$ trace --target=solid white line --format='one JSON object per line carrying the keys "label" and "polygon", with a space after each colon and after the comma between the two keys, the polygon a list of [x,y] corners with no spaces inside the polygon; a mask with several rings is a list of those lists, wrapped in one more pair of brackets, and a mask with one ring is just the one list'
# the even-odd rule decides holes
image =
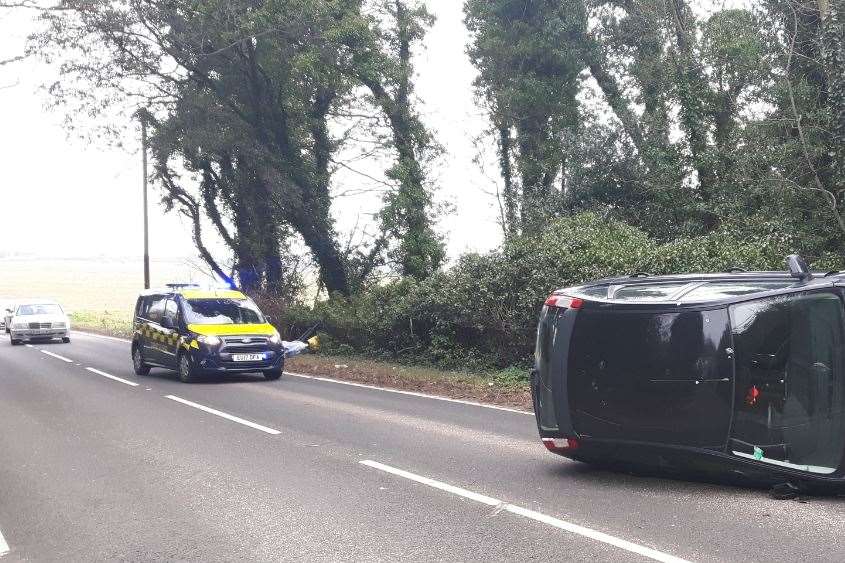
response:
{"label": "solid white line", "polygon": [[527,509],[439,481],[425,477],[370,460],[361,460],[360,464],[392,474],[490,506],[498,507],[502,510],[543,523],[556,528],[566,531],[634,553],[656,561],[667,563],[690,563],[681,558],[592,529],[575,524],[531,510]]}
{"label": "solid white line", "polygon": [[[309,379],[367,389],[429,399],[449,402],[471,406],[484,408],[525,415],[534,416],[533,412],[478,402],[456,399],[435,395],[389,388],[341,380],[332,378],[289,372],[286,371],[285,374],[291,376],[300,378]],[[115,341],[125,343],[131,343],[131,340],[82,331],[73,331],[91,337]]]}
{"label": "solid white line", "polygon": [[134,386],[138,386],[139,384],[107,373],[91,367],[86,367],[86,370],[118,382],[123,383],[127,385]]}
{"label": "solid white line", "polygon": [[46,350],[40,349],[41,352],[47,355],[63,361],[67,363],[73,363],[73,360],[69,359],[65,357],[51,352]]}
{"label": "solid white line", "polygon": [[532,412],[495,405],[471,401],[457,399],[441,396],[376,386],[324,377],[295,373],[286,371],[285,374],[290,376],[327,382],[361,388],[417,397],[449,402],[466,405],[491,409],[513,413],[534,416]]}
{"label": "solid white line", "polygon": [[1,530],[0,533],[0,559],[10,551],[9,545],[8,544],[4,538],[4,537]]}
{"label": "solid white line", "polygon": [[172,395],[166,395],[165,397],[169,399],[203,411],[252,428],[256,429],[269,434],[276,435],[281,434],[280,431],[267,427],[252,422],[229,414],[176,396]]}
{"label": "solid white line", "polygon": [[131,340],[111,336],[103,335],[98,334],[84,331],[75,330],[71,331],[76,334],[79,334],[91,337],[109,340],[126,343],[131,343]]}

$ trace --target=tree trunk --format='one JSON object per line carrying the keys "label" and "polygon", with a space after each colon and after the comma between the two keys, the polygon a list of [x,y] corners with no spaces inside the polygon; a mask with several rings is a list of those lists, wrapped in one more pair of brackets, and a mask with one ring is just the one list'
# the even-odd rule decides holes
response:
{"label": "tree trunk", "polygon": [[516,188],[513,181],[513,173],[511,156],[512,152],[512,142],[510,126],[505,124],[498,126],[499,134],[499,157],[500,169],[504,184],[504,223],[503,227],[506,237],[511,237],[519,233],[519,228],[517,220],[518,208]]}

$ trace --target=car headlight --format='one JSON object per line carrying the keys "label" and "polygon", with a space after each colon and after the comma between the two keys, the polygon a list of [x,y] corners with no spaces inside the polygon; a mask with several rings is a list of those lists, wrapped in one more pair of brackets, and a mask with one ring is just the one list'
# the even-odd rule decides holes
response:
{"label": "car headlight", "polygon": [[222,340],[218,337],[213,335],[200,335],[197,340],[202,343],[208,346],[216,346],[220,344]]}
{"label": "car headlight", "polygon": [[27,324],[25,323],[13,323],[12,327],[15,329],[25,329],[27,328]]}
{"label": "car headlight", "polygon": [[269,338],[269,342],[273,344],[280,344],[281,342],[281,338],[280,333],[276,332]]}

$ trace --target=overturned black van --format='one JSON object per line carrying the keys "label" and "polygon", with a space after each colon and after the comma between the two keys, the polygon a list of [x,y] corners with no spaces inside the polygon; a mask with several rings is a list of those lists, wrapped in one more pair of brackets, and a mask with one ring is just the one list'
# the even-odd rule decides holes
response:
{"label": "overturned black van", "polygon": [[651,276],[644,274],[602,280],[557,291],[547,299],[540,315],[531,388],[541,440],[551,452],[591,463],[665,470],[682,474],[716,474],[757,485],[787,484],[802,488],[845,492],[845,273],[811,273],[799,257],[788,257],[790,272],[732,272],[722,274]]}

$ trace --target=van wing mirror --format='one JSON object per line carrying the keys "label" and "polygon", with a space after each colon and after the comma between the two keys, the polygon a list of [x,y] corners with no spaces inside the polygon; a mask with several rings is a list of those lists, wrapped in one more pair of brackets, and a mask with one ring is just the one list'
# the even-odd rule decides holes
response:
{"label": "van wing mirror", "polygon": [[171,329],[175,328],[174,325],[173,321],[168,317],[163,317],[161,320],[160,325],[164,328]]}

